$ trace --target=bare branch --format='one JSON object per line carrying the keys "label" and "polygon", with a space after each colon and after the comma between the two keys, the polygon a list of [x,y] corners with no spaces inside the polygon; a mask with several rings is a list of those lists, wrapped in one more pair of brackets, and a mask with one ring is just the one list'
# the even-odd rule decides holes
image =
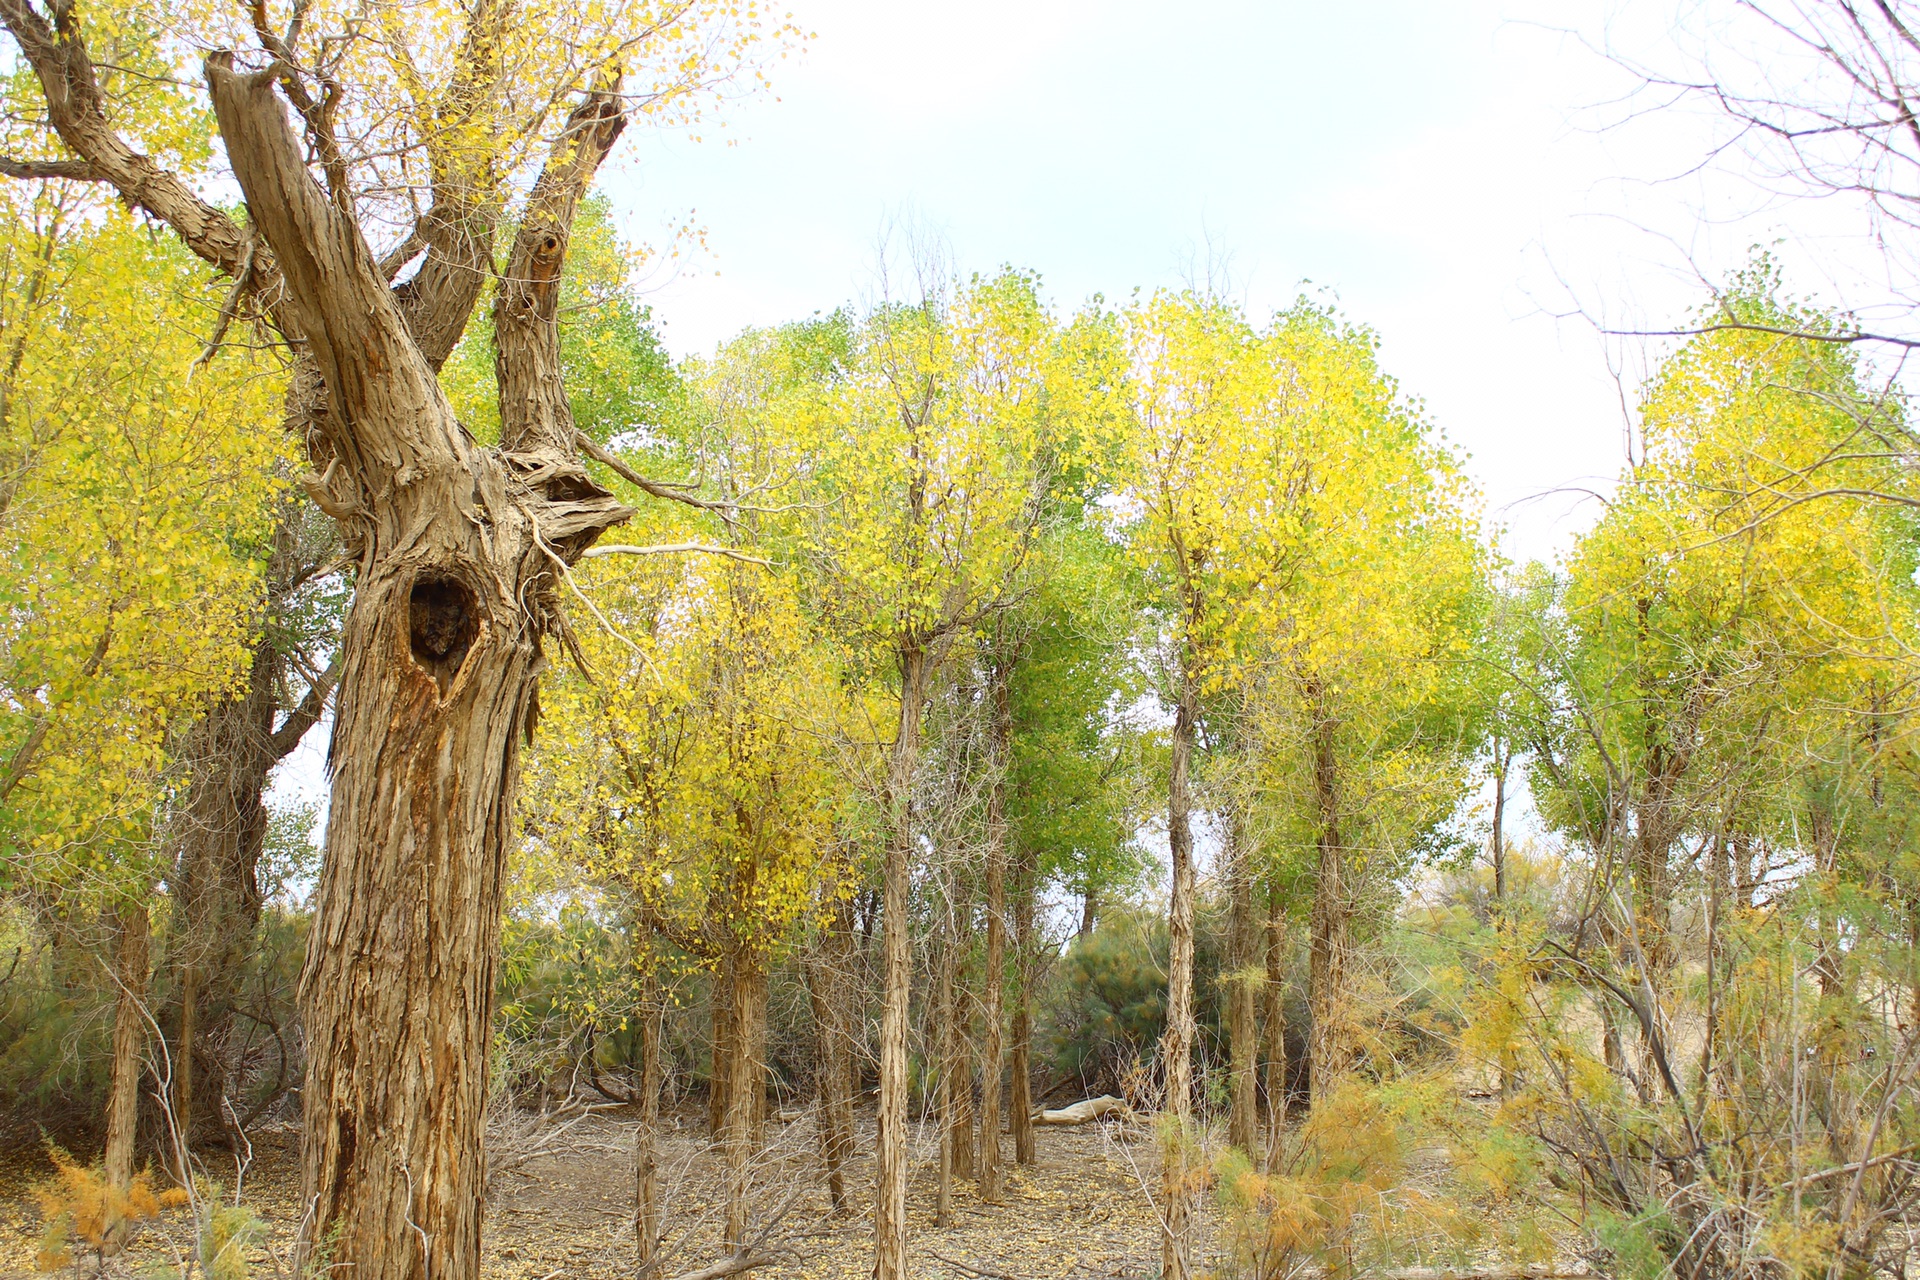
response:
{"label": "bare branch", "polygon": [[641,555],[652,554],[695,553],[718,555],[760,566],[770,566],[771,562],[767,559],[747,554],[731,548],[696,542],[644,545],[604,544],[593,546],[583,553],[588,558],[608,555],[623,554]]}

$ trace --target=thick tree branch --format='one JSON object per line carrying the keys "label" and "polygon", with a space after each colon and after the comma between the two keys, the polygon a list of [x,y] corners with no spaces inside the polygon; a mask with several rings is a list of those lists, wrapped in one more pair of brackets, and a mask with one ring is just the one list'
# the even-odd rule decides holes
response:
{"label": "thick tree branch", "polygon": [[[231,217],[200,199],[178,177],[126,143],[112,127],[93,64],[70,7],[57,10],[57,27],[35,10],[29,0],[0,0],[0,17],[42,87],[53,129],[89,172],[84,176],[111,183],[125,199],[171,227],[193,253],[230,275],[238,275],[247,260],[249,236]],[[255,280],[265,287],[276,271],[271,261],[254,262]]]}
{"label": "thick tree branch", "polygon": [[430,203],[401,247],[382,264],[383,279],[389,279],[423,250],[427,256],[416,274],[394,289],[418,346],[432,368],[439,370],[461,337],[492,268],[495,233],[501,210],[501,185],[491,153],[476,156],[461,144],[499,91],[501,30],[509,15],[500,0],[479,0],[468,16],[464,38],[446,87],[434,96],[434,132],[424,140],[432,175]]}
{"label": "thick tree branch", "polygon": [[366,492],[380,492],[390,481],[404,486],[466,453],[465,445],[450,434],[451,415],[395,413],[394,406],[428,404],[444,400],[357,225],[315,183],[270,75],[236,73],[229,53],[215,53],[206,61],[207,82],[232,169],[245,197],[256,228],[276,254],[286,295],[279,309],[291,314],[324,378],[332,408],[334,448]]}
{"label": "thick tree branch", "polygon": [[0,174],[10,178],[29,180],[56,180],[101,181],[105,180],[87,162],[79,160],[25,160],[0,156]]}
{"label": "thick tree branch", "polygon": [[504,449],[575,457],[577,436],[562,380],[557,321],[557,302],[570,232],[578,204],[624,128],[625,110],[617,78],[609,78],[591,90],[570,114],[531,193],[495,303],[496,367]]}
{"label": "thick tree branch", "polygon": [[299,704],[272,734],[268,742],[275,761],[285,759],[299,744],[305,735],[321,717],[327,700],[338,680],[342,668],[338,655],[312,684]]}

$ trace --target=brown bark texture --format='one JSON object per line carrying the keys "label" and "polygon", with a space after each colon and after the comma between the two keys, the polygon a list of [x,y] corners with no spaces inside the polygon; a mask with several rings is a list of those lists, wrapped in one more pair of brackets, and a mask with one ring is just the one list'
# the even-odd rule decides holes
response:
{"label": "brown bark texture", "polygon": [[921,644],[911,639],[902,646],[900,656],[902,684],[897,733],[888,778],[889,830],[883,873],[883,1004],[880,1044],[880,1087],[876,1160],[875,1280],[907,1280],[907,1026],[911,988],[911,946],[908,896],[912,842],[910,792],[917,761],[929,655]]}
{"label": "brown bark texture", "polygon": [[657,981],[649,974],[643,986],[641,1017],[641,1045],[642,1071],[639,1120],[635,1136],[635,1206],[634,1223],[637,1265],[643,1270],[654,1265],[658,1257],[663,1221],[658,1152],[659,1107],[662,1082],[661,1044],[665,1006]]}
{"label": "brown bark texture", "polygon": [[1345,852],[1340,827],[1339,794],[1332,721],[1323,715],[1315,730],[1312,763],[1315,800],[1318,813],[1317,870],[1310,923],[1309,1026],[1308,1063],[1310,1100],[1315,1106],[1328,1098],[1348,1071],[1351,1051],[1345,1003],[1345,977],[1349,946],[1350,907],[1345,881]]}
{"label": "brown bark texture", "polygon": [[1264,969],[1258,965],[1260,950],[1254,906],[1254,882],[1252,852],[1240,823],[1231,822],[1228,839],[1229,959],[1227,982],[1230,1082],[1229,1144],[1251,1155],[1256,1149],[1258,1134],[1258,989],[1264,980]]}
{"label": "brown bark texture", "polygon": [[760,1022],[764,987],[756,956],[742,948],[730,953],[728,967],[732,1030],[729,1039],[728,1084],[722,1140],[725,1154],[726,1192],[722,1246],[731,1253],[746,1246],[752,1197],[751,1173],[757,1144],[759,1106],[764,1097],[763,1070],[756,1054],[755,1026]]}
{"label": "brown bark texture", "polygon": [[1265,977],[1263,1018],[1265,1089],[1268,1102],[1268,1121],[1265,1167],[1270,1170],[1278,1169],[1287,1111],[1288,1094],[1285,1001],[1286,986],[1287,936],[1284,900],[1278,884],[1269,884],[1267,892],[1265,931]]}
{"label": "brown bark texture", "polygon": [[1186,1280],[1191,1273],[1190,1235],[1192,1210],[1189,1170],[1189,1127],[1192,1111],[1192,1048],[1195,1035],[1193,1004],[1194,929],[1194,875],[1190,818],[1190,771],[1197,713],[1191,682],[1183,678],[1172,734],[1169,785],[1169,844],[1171,871],[1167,1021],[1161,1052],[1170,1127],[1164,1138],[1161,1206],[1163,1215],[1162,1276],[1167,1280]]}
{"label": "brown bark texture", "polygon": [[109,1186],[123,1191],[130,1186],[133,1178],[140,1082],[143,1073],[147,1028],[145,1004],[148,991],[150,943],[149,915],[145,901],[126,900],[113,911],[115,1010],[112,1038],[111,1076],[106,1121],[104,1172]]}
{"label": "brown bark texture", "polygon": [[1032,1003],[1032,953],[1035,909],[1032,860],[1024,855],[1019,866],[1015,898],[1014,942],[1014,1008],[1010,1026],[1009,1085],[1009,1117],[1017,1164],[1031,1166],[1036,1158],[1032,1119],[1033,1105],[1031,1090]]}
{"label": "brown bark texture", "polygon": [[[330,669],[313,682],[298,705],[281,715],[277,690],[285,673],[287,655],[270,617],[250,655],[246,684],[210,705],[189,733],[182,753],[191,768],[185,799],[170,824],[169,838],[177,847],[171,879],[177,915],[170,933],[167,962],[174,978],[176,1039],[172,1050],[174,1118],[185,1141],[243,1119],[227,1096],[227,1047],[245,966],[264,906],[258,871],[268,823],[264,794],[274,767],[292,751],[321,716],[338,671]],[[310,548],[303,554],[291,527],[299,513],[282,508],[268,572],[267,609],[270,615],[320,567]]]}
{"label": "brown bark texture", "polygon": [[342,524],[344,544],[358,560],[355,597],[342,639],[343,666],[331,755],[334,777],[327,843],[300,997],[307,1044],[302,1170],[305,1216],[295,1267],[351,1267],[357,1275],[458,1280],[478,1274],[484,1180],[483,1127],[503,870],[522,741],[536,723],[543,636],[559,627],[558,576],[602,531],[631,514],[591,479],[577,458],[571,417],[558,387],[557,293],[576,202],[624,124],[618,95],[603,86],[576,108],[532,192],[509,258],[494,316],[502,422],[501,447],[480,449],[455,419],[410,314],[438,276],[409,293],[395,293],[355,222],[345,187],[319,188],[269,75],[239,73],[218,53],[207,61],[208,84],[232,170],[279,271],[281,329],[300,340],[327,388],[329,426],[313,453],[328,464],[307,489]]}
{"label": "brown bark texture", "polygon": [[847,1211],[846,1166],[852,1155],[852,1109],[853,1103],[852,1048],[847,1003],[852,955],[851,903],[843,896],[834,902],[810,970],[810,997],[816,1025],[816,1106],[822,1157],[831,1208],[837,1214]]}
{"label": "brown bark texture", "polygon": [[1001,1196],[1002,1154],[1000,1136],[1002,1124],[1001,1100],[1004,1070],[1003,1030],[1006,957],[1006,875],[1007,867],[1006,774],[1010,763],[1011,711],[1008,684],[1010,672],[1003,667],[996,669],[992,689],[992,717],[989,724],[990,766],[994,773],[987,796],[987,839],[985,884],[987,924],[983,988],[982,1087],[980,1125],[979,1193],[984,1203],[999,1203]]}
{"label": "brown bark texture", "polygon": [[950,1226],[952,1217],[952,1184],[956,1171],[956,1136],[954,1130],[958,1083],[955,1076],[954,949],[950,902],[947,914],[941,925],[937,951],[934,999],[933,1036],[928,1057],[938,1065],[937,1112],[940,1139],[937,1165],[934,1226],[942,1228]]}

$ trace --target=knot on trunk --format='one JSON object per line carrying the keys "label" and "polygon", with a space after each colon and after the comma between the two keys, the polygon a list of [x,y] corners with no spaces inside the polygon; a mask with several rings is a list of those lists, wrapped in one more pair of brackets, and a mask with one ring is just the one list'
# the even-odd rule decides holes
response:
{"label": "knot on trunk", "polygon": [[451,685],[479,631],[479,611],[476,593],[456,578],[425,573],[415,580],[410,593],[409,624],[410,649],[415,663],[433,676],[443,697]]}

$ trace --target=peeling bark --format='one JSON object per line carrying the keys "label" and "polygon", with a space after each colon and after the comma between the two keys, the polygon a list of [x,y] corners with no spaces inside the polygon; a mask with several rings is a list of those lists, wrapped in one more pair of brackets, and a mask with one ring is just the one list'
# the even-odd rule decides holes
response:
{"label": "peeling bark", "polygon": [[990,768],[994,771],[987,798],[986,905],[987,920],[983,1010],[982,1093],[980,1123],[979,1191],[982,1201],[993,1205],[1001,1200],[1003,1053],[1003,996],[1006,978],[1006,862],[1007,858],[1006,775],[1010,763],[1011,713],[1008,670],[1003,666],[995,669],[991,692],[992,709],[989,726]]}
{"label": "peeling bark", "polygon": [[1257,1016],[1258,988],[1263,970],[1255,968],[1259,952],[1253,900],[1252,851],[1237,820],[1231,826],[1228,849],[1229,936],[1228,1016],[1230,1051],[1230,1093],[1229,1144],[1251,1155],[1255,1152],[1258,1133],[1257,1096],[1258,1033]]}
{"label": "peeling bark", "polygon": [[1190,1240],[1192,1209],[1189,1170],[1189,1127],[1192,1115],[1192,1049],[1195,1033],[1193,1002],[1194,931],[1194,871],[1192,860],[1190,768],[1198,718],[1194,687],[1183,671],[1171,740],[1168,823],[1171,872],[1167,1024],[1161,1044],[1167,1108],[1174,1124],[1165,1139],[1162,1174],[1162,1276],[1167,1280],[1187,1280],[1191,1273]]}
{"label": "peeling bark", "polygon": [[103,1167],[108,1185],[122,1192],[132,1184],[140,1081],[144,1068],[143,1052],[147,1029],[143,1005],[147,995],[149,974],[150,922],[145,900],[120,902],[113,914],[115,954],[112,973],[116,992],[112,1042],[111,1082],[108,1103]]}
{"label": "peeling bark", "polygon": [[1345,997],[1351,909],[1345,881],[1345,852],[1340,826],[1339,795],[1332,722],[1322,709],[1317,694],[1312,700],[1320,722],[1315,726],[1312,766],[1317,818],[1317,870],[1310,926],[1310,1023],[1308,1056],[1310,1100],[1316,1106],[1331,1094],[1350,1069],[1351,1053]]}
{"label": "peeling bark", "polygon": [[880,1088],[876,1161],[875,1280],[907,1280],[907,1026],[911,988],[911,947],[908,899],[911,849],[910,792],[917,761],[929,658],[924,646],[910,638],[900,649],[902,685],[897,731],[888,777],[889,830],[883,872],[882,942],[884,986],[880,1050]]}
{"label": "peeling bark", "polygon": [[[576,457],[566,400],[502,393],[503,447],[481,450],[456,421],[423,350],[342,197],[319,190],[272,84],[216,55],[207,61],[208,85],[233,172],[280,271],[286,314],[325,382],[329,405],[324,486],[360,565],[347,626],[331,759],[334,775],[328,842],[300,996],[308,1048],[302,1164],[306,1216],[295,1267],[352,1265],[357,1275],[461,1280],[478,1274],[484,1180],[483,1126],[504,864],[521,743],[536,723],[543,636],[557,624],[556,576],[602,532],[631,513],[592,481]],[[501,293],[502,384],[539,385],[558,362],[556,305],[567,218],[623,123],[617,95],[602,88],[574,111],[530,199]]]}

